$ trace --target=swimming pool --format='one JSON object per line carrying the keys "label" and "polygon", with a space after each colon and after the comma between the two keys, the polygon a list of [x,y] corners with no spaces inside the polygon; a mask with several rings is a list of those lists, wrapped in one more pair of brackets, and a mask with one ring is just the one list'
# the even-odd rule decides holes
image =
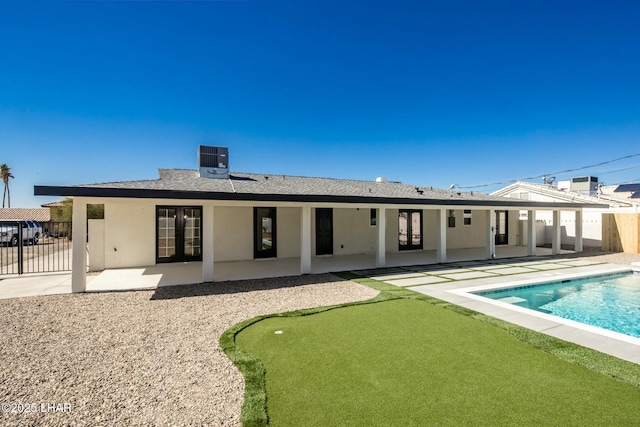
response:
{"label": "swimming pool", "polygon": [[640,338],[640,274],[630,272],[567,280],[542,284],[472,292],[473,294],[498,301],[529,309],[635,337]]}

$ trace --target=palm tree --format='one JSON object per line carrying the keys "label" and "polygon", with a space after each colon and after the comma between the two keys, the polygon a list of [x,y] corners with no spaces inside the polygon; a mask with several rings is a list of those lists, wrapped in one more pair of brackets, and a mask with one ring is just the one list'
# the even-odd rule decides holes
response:
{"label": "palm tree", "polygon": [[11,168],[6,164],[0,164],[0,175],[4,183],[4,189],[2,205],[3,209],[5,206],[5,197],[8,202],[8,206],[10,209],[10,196],[9,183],[9,179],[15,177],[11,173]]}

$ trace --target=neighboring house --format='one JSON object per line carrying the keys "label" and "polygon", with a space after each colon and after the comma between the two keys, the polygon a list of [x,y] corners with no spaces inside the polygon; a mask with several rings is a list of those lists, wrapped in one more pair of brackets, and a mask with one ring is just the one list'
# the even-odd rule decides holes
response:
{"label": "neighboring house", "polygon": [[34,220],[40,223],[44,236],[59,237],[66,237],[69,233],[70,228],[68,223],[69,219],[64,217],[62,211],[64,206],[62,202],[54,202],[41,205],[41,208],[0,208],[0,219],[17,219]]}
{"label": "neighboring house", "polygon": [[[50,214],[49,209],[39,208],[0,208],[0,220],[34,220],[39,223],[40,227],[43,229],[39,230],[45,235],[48,233],[48,226],[50,219]],[[37,235],[41,235],[39,231]]]}
{"label": "neighboring house", "polygon": [[609,186],[599,186],[599,193],[598,197],[609,202],[610,205],[616,203],[623,206],[633,207],[635,212],[640,211],[640,183],[634,184],[625,184]]}
{"label": "neighboring house", "polygon": [[[597,185],[597,179],[593,177],[580,177],[573,180],[593,180],[596,184],[591,190],[582,194],[571,190],[569,182],[560,182],[557,186],[549,184],[542,184],[526,182],[517,182],[490,194],[515,199],[551,203],[601,204],[601,207],[583,208],[582,225],[582,237],[584,246],[601,248],[602,244],[602,213],[617,213],[638,212],[640,199],[632,200],[626,192],[615,191],[621,186],[602,187]],[[553,212],[549,210],[539,210],[536,219],[538,223],[536,241],[538,245],[551,244],[553,231]],[[574,215],[566,211],[561,214],[560,220],[562,239],[562,244],[571,245],[575,244],[576,227]],[[523,211],[519,214],[520,220],[518,226],[518,230],[526,230],[527,224],[527,213]],[[521,234],[523,238],[521,244],[526,245],[527,241],[526,232]]]}
{"label": "neighboring house", "polygon": [[[104,268],[144,267],[161,263],[201,262],[203,282],[260,277],[268,277],[447,261],[448,253],[461,253],[469,258],[484,259],[496,257],[497,248],[515,248],[518,243],[517,231],[520,210],[526,210],[533,218],[538,210],[553,210],[558,217],[563,209],[580,219],[583,208],[603,207],[587,202],[581,203],[539,202],[405,184],[380,178],[375,181],[364,181],[248,173],[229,173],[227,158],[209,158],[207,152],[201,151],[199,170],[159,169],[159,179],[66,186],[35,186],[35,195],[73,197],[73,235],[83,236],[86,232],[86,204],[104,204],[104,218],[89,236],[91,252],[102,252]],[[86,280],[85,238],[73,238],[73,292],[84,292]],[[559,226],[557,222],[552,253],[560,253]],[[536,255],[535,237],[526,248],[524,254]],[[579,229],[575,249],[582,251]],[[201,146],[202,151],[217,149]]]}
{"label": "neighboring house", "polygon": [[56,202],[53,202],[40,205],[42,208],[46,208],[50,211],[50,215],[51,221],[64,221],[63,212],[64,204],[60,201]]}
{"label": "neighboring house", "polygon": [[15,219],[34,220],[40,223],[47,223],[50,219],[50,214],[49,209],[43,208],[0,208],[0,219]]}

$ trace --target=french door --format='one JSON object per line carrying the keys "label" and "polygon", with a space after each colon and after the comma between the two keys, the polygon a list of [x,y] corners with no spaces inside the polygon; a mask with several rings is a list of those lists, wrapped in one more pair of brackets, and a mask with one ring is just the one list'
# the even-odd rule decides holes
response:
{"label": "french door", "polygon": [[165,262],[202,261],[202,207],[158,206],[156,212],[156,262],[160,263]]}
{"label": "french door", "polygon": [[316,229],[316,255],[328,255],[333,254],[333,210],[330,208],[315,208],[316,215],[315,217],[316,221],[315,225]]}
{"label": "french door", "polygon": [[399,217],[398,221],[399,233],[399,250],[407,250],[422,249],[423,247],[422,232],[422,210],[399,210]]}
{"label": "french door", "polygon": [[277,222],[276,218],[277,210],[275,207],[254,207],[254,258],[277,258]]}
{"label": "french door", "polygon": [[508,245],[508,211],[504,210],[496,210],[496,224],[495,245]]}

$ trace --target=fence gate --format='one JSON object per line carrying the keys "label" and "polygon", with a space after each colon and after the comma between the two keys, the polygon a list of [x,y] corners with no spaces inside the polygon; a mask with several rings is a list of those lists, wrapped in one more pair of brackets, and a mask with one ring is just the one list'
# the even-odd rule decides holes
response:
{"label": "fence gate", "polygon": [[47,222],[34,229],[27,221],[11,221],[1,220],[0,225],[0,275],[71,271],[72,250],[71,243],[71,222]]}

